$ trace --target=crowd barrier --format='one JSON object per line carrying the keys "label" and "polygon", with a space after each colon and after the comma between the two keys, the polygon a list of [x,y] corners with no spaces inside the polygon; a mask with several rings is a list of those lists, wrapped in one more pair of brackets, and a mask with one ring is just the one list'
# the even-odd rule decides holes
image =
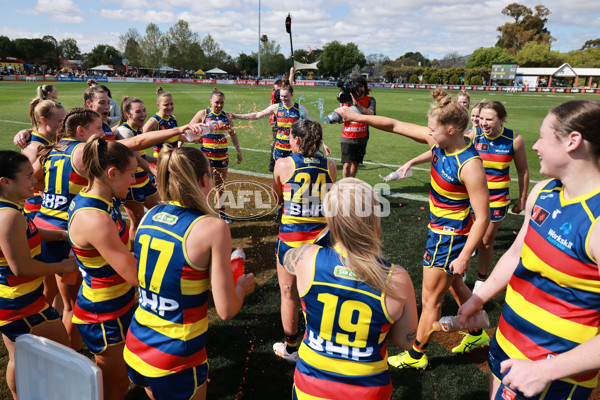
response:
{"label": "crowd barrier", "polygon": [[[73,82],[84,82],[90,79],[94,79],[98,82],[109,82],[145,83],[166,84],[174,83],[193,84],[228,85],[266,85],[270,86],[274,83],[273,79],[256,80],[240,79],[207,79],[185,78],[159,78],[105,77],[84,76],[74,77],[70,77],[11,75],[5,75],[0,78],[7,81],[50,81]],[[446,90],[459,90],[493,92],[523,92],[546,93],[577,93],[600,94],[600,88],[576,88],[554,87],[541,87],[533,88],[527,87],[472,85],[446,85],[422,84],[369,83],[369,87],[382,88],[419,89],[432,90],[439,86]],[[336,87],[336,81],[302,80],[295,81],[295,86]]]}

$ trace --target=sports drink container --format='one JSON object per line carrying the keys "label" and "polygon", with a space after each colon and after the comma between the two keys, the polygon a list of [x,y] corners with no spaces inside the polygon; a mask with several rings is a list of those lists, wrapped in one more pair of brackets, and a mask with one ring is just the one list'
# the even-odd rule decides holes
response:
{"label": "sports drink container", "polygon": [[386,182],[402,179],[408,178],[413,176],[413,173],[411,169],[409,169],[403,174],[396,171],[395,171],[384,177],[379,176]]}
{"label": "sports drink container", "polygon": [[[343,122],[341,115],[335,112],[332,112],[328,114],[327,118],[327,122],[328,124],[341,123]],[[350,108],[357,113],[360,114],[360,111],[358,110],[356,106],[351,106]]]}
{"label": "sports drink container", "polygon": [[199,133],[195,134],[189,129],[185,130],[185,135],[186,139],[190,142],[194,142],[199,140],[203,136],[214,132],[220,129],[224,126],[223,122],[219,121],[211,121],[207,123],[205,127],[204,125]]}
{"label": "sports drink container", "polygon": [[464,326],[459,323],[458,316],[446,316],[442,317],[439,321],[434,322],[432,328],[438,331],[449,332],[453,332],[462,329],[474,330],[479,329],[486,328],[490,327],[489,318],[485,310],[481,310],[473,315],[467,319]]}
{"label": "sports drink container", "polygon": [[238,247],[232,252],[231,257],[231,265],[233,274],[234,282],[236,286],[238,278],[244,274],[245,266],[244,264],[246,256],[242,248]]}

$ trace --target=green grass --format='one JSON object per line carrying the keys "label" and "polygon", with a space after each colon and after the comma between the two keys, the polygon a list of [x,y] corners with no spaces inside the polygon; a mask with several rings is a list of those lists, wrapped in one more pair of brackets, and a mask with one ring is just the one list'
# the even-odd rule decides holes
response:
{"label": "green grass", "polygon": [[[293,367],[272,355],[271,344],[281,339],[282,333],[279,314],[279,289],[275,278],[271,278],[257,288],[236,318],[227,322],[218,321],[210,326],[208,334],[208,350],[212,380],[209,386],[209,398],[228,399],[288,399],[293,379]],[[434,341],[428,351],[430,366],[425,372],[392,370],[394,398],[451,399],[487,399],[487,374],[476,365],[486,360],[486,353],[482,351],[468,357],[454,355]],[[429,176],[427,168],[415,169],[415,178],[393,182],[390,215],[382,221],[385,258],[406,267],[413,280],[419,305],[421,293],[421,264],[427,229],[427,204],[409,195],[427,196]],[[537,157],[530,148],[537,139],[540,125],[548,110],[556,104],[586,95],[509,94],[473,92],[471,100],[494,99],[505,103],[509,116],[506,126],[522,134],[527,145],[531,179],[540,180]],[[358,177],[372,184],[380,182],[378,174],[385,175],[394,169],[379,164],[399,165],[426,150],[426,146],[383,132],[372,130],[366,157],[367,163],[360,168]],[[15,132],[28,126],[28,103],[34,94],[37,84],[22,82],[0,82],[0,149],[14,149],[12,138]],[[371,93],[377,100],[377,114],[426,125],[426,113],[431,101],[428,91],[376,89]],[[238,121],[237,132],[245,154],[243,163],[232,168],[267,174],[268,155],[272,135],[267,118],[256,122]],[[271,270],[274,263],[272,249],[277,227],[264,218],[262,224],[270,225],[266,231],[254,228],[251,222],[231,225],[234,243],[244,241],[252,272]],[[174,95],[175,113],[181,123],[189,121],[198,110],[207,106],[213,86],[176,84],[162,86]],[[226,110],[247,112],[261,110],[269,105],[270,87],[223,86],[218,87],[226,94]],[[140,97],[146,102],[149,116],[155,112],[155,84],[111,83],[113,98],[120,99],[124,94]],[[495,260],[509,248],[522,222],[522,216],[508,215],[497,236],[495,246]],[[321,88],[297,87],[295,98],[304,97],[308,103],[324,99],[325,114],[336,107],[336,88]],[[86,87],[84,83],[57,83],[59,99],[67,109],[82,105],[82,94]],[[323,125],[326,141],[333,151],[333,157],[340,157],[339,138],[341,129],[340,125]],[[504,297],[499,296],[486,305],[493,327],[497,324]],[[443,315],[455,314],[458,308],[449,294],[443,308]],[[136,388],[129,393],[128,399],[144,399],[143,390]],[[477,269],[473,262],[466,282],[472,286]],[[313,118],[320,116],[315,103],[306,106]],[[512,182],[511,191],[514,199],[518,192],[516,182]],[[10,398],[5,387],[0,398]],[[0,351],[4,365],[8,356]],[[390,345],[390,354],[398,351]]]}

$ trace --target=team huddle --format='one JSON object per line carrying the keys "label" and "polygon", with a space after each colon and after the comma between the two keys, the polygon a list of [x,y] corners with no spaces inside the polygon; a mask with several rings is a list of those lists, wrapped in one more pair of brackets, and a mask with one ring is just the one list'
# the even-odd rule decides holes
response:
{"label": "team huddle", "polygon": [[[343,119],[342,149],[343,179],[337,181],[337,168],[323,139],[322,129],[293,98],[293,85],[282,81],[272,105],[257,113],[235,114],[224,112],[225,94],[216,88],[209,97],[210,107],[200,110],[188,125],[178,126],[172,94],[157,89],[157,113],[146,122],[147,110],[141,98],[127,97],[121,102],[119,122],[111,128],[111,92],[93,82],[83,95],[84,107],[66,111],[57,101],[56,88],[43,86],[29,106],[33,129],[20,132],[14,139],[24,145],[23,153],[0,150],[0,331],[9,354],[6,380],[15,400],[14,343],[18,335],[41,335],[79,351],[86,345],[102,371],[105,399],[123,399],[131,382],[144,388],[151,399],[206,399],[209,368],[206,347],[208,301],[211,293],[217,314],[225,321],[235,316],[256,285],[254,274],[244,274],[234,283],[230,262],[232,242],[227,211],[219,201],[228,172],[228,137],[233,142],[239,164],[243,158],[232,120],[274,116],[272,157],[273,191],[283,208],[274,256],[281,296],[281,317],[284,340],[273,345],[274,355],[296,365],[292,399],[392,398],[392,382],[388,367],[425,369],[429,362],[426,354],[431,326],[440,318],[443,299],[449,290],[459,306],[458,319],[464,322],[505,289],[506,299],[496,332],[491,339],[483,329],[470,330],[452,351],[458,354],[489,345],[490,398],[586,399],[597,384],[600,365],[598,330],[600,323],[600,222],[600,102],[574,99],[549,111],[533,149],[540,156],[540,174],[549,177],[530,190],[525,144],[521,135],[503,126],[508,113],[500,101],[480,102],[470,110],[469,93],[461,92],[454,101],[442,88],[435,89],[426,127],[375,115],[375,102],[365,81],[350,102],[335,110]],[[422,310],[419,316],[413,284],[406,270],[382,258],[380,198],[371,186],[355,177],[365,154],[370,126],[427,144],[429,150],[398,168],[402,176],[416,164],[428,162],[431,166],[429,229],[423,263]],[[509,167],[515,162],[520,191],[511,211],[525,211],[524,223],[512,246],[491,270],[494,239],[511,203]],[[472,291],[463,279],[473,253],[477,253],[478,278]],[[305,319],[305,333],[299,333],[298,299]],[[405,351],[388,356],[387,339]],[[210,192],[216,193],[216,211],[207,202]],[[154,147],[154,157],[146,156],[145,150]],[[129,225],[120,212],[125,209]]]}

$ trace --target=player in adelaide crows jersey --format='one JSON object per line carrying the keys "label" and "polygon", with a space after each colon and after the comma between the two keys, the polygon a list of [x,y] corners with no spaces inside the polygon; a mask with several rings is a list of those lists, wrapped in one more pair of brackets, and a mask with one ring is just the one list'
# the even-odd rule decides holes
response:
{"label": "player in adelaide crows jersey", "polygon": [[[158,110],[145,124],[143,128],[143,132],[147,132],[159,130],[163,130],[176,128],[178,124],[177,118],[173,115],[174,107],[174,102],[171,93],[165,91],[160,86],[156,89],[157,93],[157,104]],[[179,147],[178,137],[174,136],[163,143],[160,143],[154,146],[154,157],[158,157],[160,151],[163,146],[174,147]]]}
{"label": "player in adelaide crows jersey", "polygon": [[[289,157],[292,153],[289,139],[290,129],[293,123],[301,119],[307,120],[311,119],[305,107],[293,101],[293,86],[284,83],[281,87],[279,91],[281,102],[272,105],[261,111],[247,114],[237,114],[229,113],[230,117],[234,119],[251,120],[255,120],[275,114],[277,121],[277,132],[273,157],[275,161],[280,158]],[[332,154],[330,149],[323,143],[326,155]]]}
{"label": "player in adelaide crows jersey", "polygon": [[[469,119],[468,113],[464,107],[455,101],[439,87],[431,94],[436,101],[428,112],[428,128],[383,117],[357,114],[347,107],[338,108],[336,112],[343,116],[344,121],[354,121],[366,123],[376,128],[405,136],[428,144],[432,153],[429,228],[427,245],[423,260],[423,304],[415,344],[409,351],[389,358],[389,363],[399,368],[424,368],[429,364],[424,352],[428,343],[428,333],[433,323],[441,317],[441,308],[446,292],[451,289],[459,305],[463,303],[471,296],[471,292],[464,283],[462,277],[467,268],[472,253],[481,240],[489,222],[489,199],[484,169],[480,158],[472,143],[464,139]],[[480,330],[467,335],[454,351],[459,352],[489,344],[489,338],[484,331]],[[472,210],[475,216],[473,221]]]}
{"label": "player in adelaide crows jersey", "polygon": [[104,395],[107,399],[123,399],[129,385],[123,355],[125,336],[136,306],[135,287],[138,283],[136,271],[136,261],[131,252],[127,225],[124,221],[119,210],[120,199],[126,196],[130,186],[135,180],[135,173],[138,163],[132,151],[117,141],[108,141],[98,135],[84,145],[82,160],[90,184],[70,202],[68,227],[69,239],[79,267],[83,274],[83,282],[78,292],[73,314],[73,319],[87,347],[95,356],[96,362],[102,371]]}
{"label": "player in adelaide crows jersey", "polygon": [[362,399],[391,399],[392,386],[387,364],[387,339],[403,349],[409,349],[414,341],[417,325],[417,313],[414,289],[409,275],[402,267],[388,263],[382,256],[380,212],[382,204],[372,187],[356,178],[346,178],[333,185],[325,197],[323,205],[326,220],[336,244],[331,248],[310,244],[289,250],[284,257],[284,269],[296,277],[306,323],[306,332],[300,346],[294,379],[293,399],[349,399],[358,396]]}
{"label": "player in adelaide crows jersey", "polygon": [[114,140],[115,138],[112,129],[109,124],[110,112],[111,107],[109,95],[99,85],[91,85],[84,93],[84,107],[92,110],[98,113],[102,119],[102,129],[106,140]]}
{"label": "player in adelaide crows jersey", "polygon": [[0,150],[0,331],[9,356],[6,372],[6,382],[16,400],[16,390],[14,356],[14,343],[17,337],[27,333],[46,337],[67,346],[69,342],[68,336],[56,310],[47,304],[43,292],[42,277],[48,275],[53,278],[55,273],[70,272],[77,271],[72,260],[64,260],[58,263],[43,263],[40,259],[41,250],[40,245],[42,240],[67,240],[66,231],[49,231],[37,228],[29,214],[19,205],[28,197],[32,195],[35,181],[33,168],[26,156],[10,150]]}
{"label": "player in adelaide crows jersey", "polygon": [[493,244],[501,222],[506,216],[510,202],[510,196],[509,189],[511,180],[509,171],[511,162],[515,164],[517,170],[519,186],[519,195],[512,208],[512,212],[519,214],[523,209],[527,198],[529,183],[529,173],[524,140],[522,136],[510,129],[503,127],[507,114],[503,103],[496,101],[490,101],[483,104],[480,109],[479,120],[479,129],[469,130],[467,135],[471,140],[482,159],[486,174],[490,196],[490,224],[478,249],[478,278],[474,285],[473,294],[480,287],[487,278],[493,255]]}
{"label": "player in adelaide crows jersey", "polygon": [[277,160],[274,171],[273,190],[277,194],[279,202],[283,204],[283,211],[279,233],[276,245],[277,269],[281,295],[281,317],[286,341],[273,344],[273,349],[277,355],[290,361],[297,359],[298,318],[297,305],[298,294],[295,287],[295,278],[282,267],[283,257],[286,251],[306,243],[314,243],[324,246],[329,246],[329,232],[322,209],[322,201],[330,185],[336,180],[337,174],[335,163],[318,153],[322,143],[322,128],[318,122],[308,121],[297,121],[291,126],[290,141],[292,156]]}
{"label": "player in adelaide crows jersey", "polygon": [[159,157],[157,183],[159,192],[165,203],[157,206],[146,214],[136,234],[134,249],[138,262],[140,305],[136,311],[128,333],[124,355],[130,378],[134,383],[144,387],[154,399],[205,399],[208,368],[206,344],[208,322],[207,314],[209,298],[212,293],[215,309],[221,318],[230,320],[240,309],[245,297],[253,291],[256,280],[252,274],[242,275],[235,286],[230,263],[231,235],[226,223],[214,217],[206,199],[212,187],[211,169],[207,157],[198,148],[183,147],[176,149],[163,149]]}
{"label": "player in adelaide crows jersey", "polygon": [[[229,161],[227,135],[229,135],[236,150],[237,158],[237,164],[241,163],[243,158],[237,135],[227,114],[223,109],[225,102],[225,94],[215,87],[210,98],[210,103],[211,107],[198,111],[191,121],[193,123],[199,122],[207,124],[212,124],[218,128],[202,136],[202,150],[207,156],[210,162],[216,190],[216,197],[219,204],[223,191],[223,186],[227,177]],[[225,211],[225,206],[220,204],[219,211],[219,217],[228,223],[232,223]]]}
{"label": "player in adelaide crows jersey", "polygon": [[598,267],[600,256],[600,133],[597,128],[600,124],[600,102],[588,100],[574,100],[560,105],[551,110],[542,123],[538,140],[532,147],[540,159],[540,174],[552,178],[536,185],[528,197],[523,225],[510,249],[499,260],[489,278],[471,299],[460,308],[459,316],[466,318],[506,288],[506,297],[499,325],[490,347],[490,398],[587,399],[598,383],[600,340],[598,329],[600,322],[600,275]]}

